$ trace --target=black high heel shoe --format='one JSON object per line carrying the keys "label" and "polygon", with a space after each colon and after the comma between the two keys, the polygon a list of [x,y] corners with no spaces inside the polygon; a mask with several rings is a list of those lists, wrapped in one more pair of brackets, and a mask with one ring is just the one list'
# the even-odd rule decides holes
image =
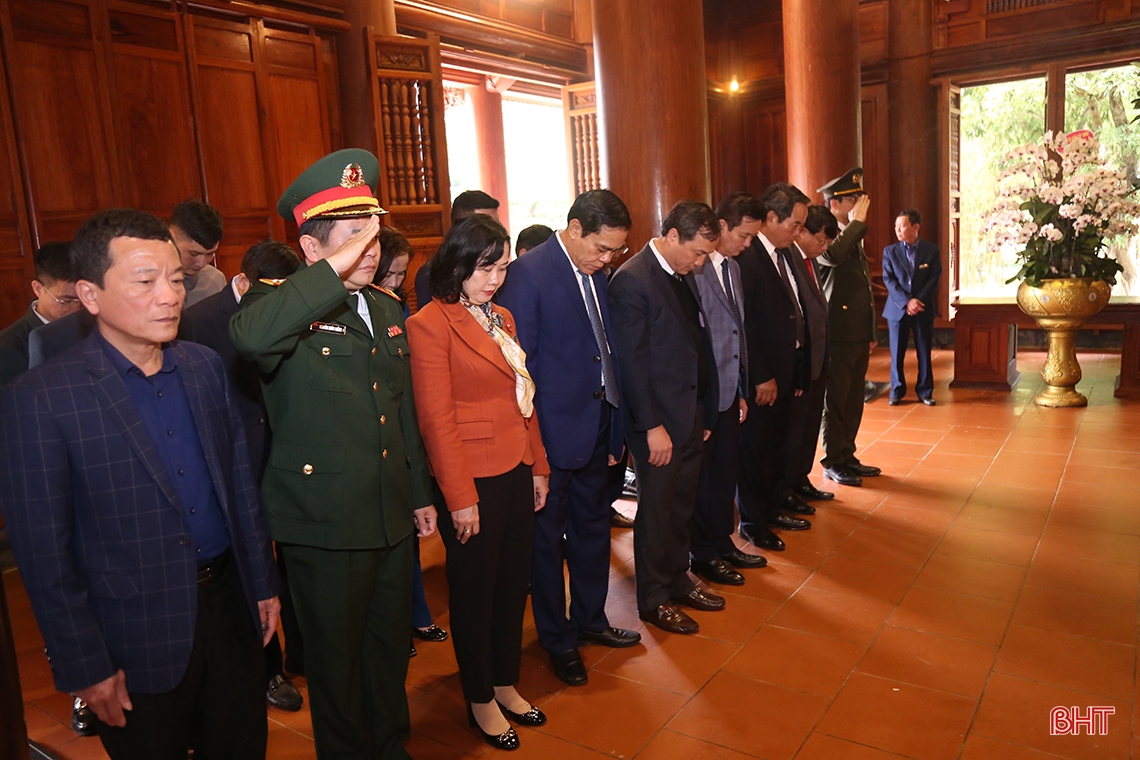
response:
{"label": "black high heel shoe", "polygon": [[520,714],[511,711],[500,702],[497,703],[500,709],[506,717],[521,725],[532,727],[544,726],[547,722],[547,718],[543,712],[533,704],[527,712]]}
{"label": "black high heel shoe", "polygon": [[508,751],[512,751],[518,749],[520,745],[520,741],[514,728],[509,728],[504,732],[496,736],[484,732],[475,717],[470,703],[468,703],[467,710],[470,726],[479,731],[486,743],[495,748]]}

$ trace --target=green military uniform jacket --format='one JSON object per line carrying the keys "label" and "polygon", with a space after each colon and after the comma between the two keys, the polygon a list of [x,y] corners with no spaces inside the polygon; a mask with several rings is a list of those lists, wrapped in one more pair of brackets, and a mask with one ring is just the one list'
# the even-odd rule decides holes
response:
{"label": "green military uniform jacket", "polygon": [[850,342],[870,342],[877,339],[877,326],[869,268],[862,241],[868,229],[865,223],[856,220],[848,224],[823,255],[815,260],[822,290],[829,303],[829,341]]}
{"label": "green military uniform jacket", "polygon": [[372,288],[364,289],[375,337],[369,333],[341,279],[323,259],[297,272],[283,284],[255,283],[242,299],[242,310],[230,321],[231,336],[240,355],[259,364],[273,437],[270,456],[261,491],[274,540],[328,549],[367,549],[393,546],[413,532],[413,511],[432,503],[426,454],[418,428],[410,375],[409,351],[400,301]]}

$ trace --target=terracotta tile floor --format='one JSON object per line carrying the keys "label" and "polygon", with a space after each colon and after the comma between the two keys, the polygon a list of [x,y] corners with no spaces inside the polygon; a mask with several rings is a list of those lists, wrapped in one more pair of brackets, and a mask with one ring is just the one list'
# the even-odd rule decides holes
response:
{"label": "terracotta tile floor", "polygon": [[[769,553],[770,567],[748,572],[745,587],[716,589],[730,600],[724,613],[697,613],[702,635],[684,638],[641,627],[634,607],[631,533],[614,531],[609,613],[613,624],[641,629],[645,646],[624,650],[584,647],[591,682],[585,688],[565,688],[551,673],[527,614],[521,691],[546,711],[551,722],[541,730],[522,729],[520,758],[639,758],[645,760],[787,760],[1097,758],[1127,758],[1140,749],[1132,728],[1140,713],[1136,663],[1140,577],[1140,492],[1131,481],[1140,465],[1140,405],[1112,398],[1119,356],[1082,355],[1083,390],[1091,399],[1086,410],[1040,410],[1032,405],[1043,355],[1021,356],[1022,383],[1012,394],[949,390],[952,354],[935,355],[938,406],[929,409],[912,401],[890,408],[882,398],[867,407],[860,444],[862,461],[882,467],[884,474],[858,489],[831,486],[839,498],[821,506],[812,531],[787,535],[788,552]],[[409,750],[417,760],[494,755],[467,726],[451,645],[420,644],[407,681],[413,729]],[[29,730],[33,738],[70,760],[105,757],[97,739],[75,737],[67,726],[69,701],[54,690],[18,573],[4,577],[13,611]],[[270,709],[269,758],[314,758],[308,709],[293,715]],[[1113,706],[1106,736],[1050,736],[1049,711],[1055,706]],[[429,599],[441,625],[448,626],[442,546],[437,539],[424,542],[423,559]],[[872,377],[886,379],[888,355],[880,349],[872,359]]]}

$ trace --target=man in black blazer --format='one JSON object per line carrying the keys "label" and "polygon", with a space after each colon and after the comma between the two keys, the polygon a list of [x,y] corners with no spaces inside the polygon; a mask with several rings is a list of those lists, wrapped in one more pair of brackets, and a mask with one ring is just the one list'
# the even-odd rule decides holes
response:
{"label": "man in black blazer", "polygon": [[[221,356],[229,377],[236,405],[245,429],[252,467],[259,485],[267,463],[270,449],[270,433],[258,369],[255,363],[240,359],[229,333],[230,318],[240,310],[240,300],[253,283],[263,279],[282,280],[295,273],[301,264],[300,257],[289,246],[279,242],[265,241],[250,248],[243,257],[241,271],[220,291],[184,310],[179,328],[179,338],[213,348]],[[285,673],[282,649],[279,638],[275,633],[265,648],[266,678],[268,682],[266,697],[269,704],[287,711],[299,711],[303,705],[303,697]],[[282,623],[288,643],[291,665],[303,662],[303,645],[288,589],[284,553],[277,551],[277,566],[281,579]]]}
{"label": "man in black blazer", "polygon": [[802,293],[794,273],[795,261],[790,247],[807,216],[808,197],[787,182],[771,185],[761,198],[766,215],[754,242],[738,256],[744,294],[750,390],[748,414],[742,429],[742,452],[739,488],[740,535],[760,548],[781,551],[786,545],[771,529],[806,530],[812,526],[807,520],[783,513],[790,505],[791,485],[785,478],[789,426],[793,399],[807,388],[810,380],[810,332],[806,327]]}
{"label": "man in black blazer", "polygon": [[898,242],[885,248],[883,254],[883,280],[889,292],[883,315],[888,321],[891,346],[891,385],[889,403],[896,406],[906,394],[906,383],[903,364],[910,334],[913,330],[918,364],[918,375],[915,387],[916,394],[925,406],[934,406],[931,350],[938,288],[942,267],[938,246],[920,239],[921,214],[915,209],[904,209],[896,218],[895,231]]}
{"label": "man in black blazer", "polygon": [[175,341],[184,292],[179,257],[165,223],[143,211],[118,209],[97,213],[81,226],[71,247],[78,296],[99,327],[78,346],[25,374],[0,392],[0,502],[22,577],[50,657],[56,688],[82,697],[97,715],[96,729],[113,760],[185,757],[191,745],[201,757],[265,757],[267,731],[259,651],[276,627],[279,605],[268,526],[260,505],[245,442],[220,357],[208,348]]}
{"label": "man in black blazer", "polygon": [[64,242],[52,242],[46,244],[36,251],[34,256],[35,278],[30,285],[36,297],[23,317],[0,333],[0,386],[6,385],[29,368],[28,339],[31,332],[37,328],[80,310],[80,303],[75,294],[75,285],[70,262],[69,244]]}
{"label": "man in black blazer", "polygon": [[636,463],[639,480],[638,511],[634,527],[634,549],[638,607],[641,618],[670,632],[692,634],[699,630],[698,624],[676,606],[682,604],[701,610],[721,610],[725,599],[695,586],[688,574],[690,521],[694,507],[702,454],[702,444],[716,424],[718,401],[717,369],[693,270],[714,251],[719,237],[719,221],[707,204],[684,200],[674,206],[663,222],[661,233],[621,267],[610,282],[609,293],[614,322],[627,445]]}

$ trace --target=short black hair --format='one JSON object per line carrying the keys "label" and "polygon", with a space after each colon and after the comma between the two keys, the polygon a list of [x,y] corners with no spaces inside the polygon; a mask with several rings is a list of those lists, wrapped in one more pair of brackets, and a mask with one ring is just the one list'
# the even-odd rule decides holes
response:
{"label": "short black hair", "polygon": [[414,250],[411,244],[405,236],[393,227],[384,226],[380,230],[378,236],[381,249],[381,254],[375,275],[372,283],[379,285],[388,275],[394,260],[399,257],[405,255],[409,256],[409,260],[414,254]]}
{"label": "short black hair", "polygon": [[295,273],[301,266],[301,258],[290,246],[278,241],[263,241],[249,248],[244,255],[241,264],[241,271],[252,283],[263,279],[284,279]]}
{"label": "short black hair", "polygon": [[304,221],[298,229],[298,238],[305,236],[310,236],[314,238],[322,245],[327,245],[330,236],[339,218],[334,218],[326,217],[324,218],[314,218]]}
{"label": "short black hair", "polygon": [[222,218],[218,211],[207,204],[195,199],[188,199],[174,207],[169,226],[176,226],[183,233],[208,250],[219,244],[223,235],[223,223]]}
{"label": "short black hair", "polygon": [[451,220],[452,224],[476,214],[479,210],[493,209],[497,210],[500,206],[500,202],[488,194],[480,190],[469,190],[461,193],[452,201],[451,212]]}
{"label": "short black hair", "polygon": [[577,219],[581,225],[583,237],[599,232],[603,226],[618,229],[629,230],[632,224],[628,209],[622,200],[614,193],[605,189],[597,189],[582,193],[574,201],[567,215],[567,222]]}
{"label": "short black hair", "polygon": [[79,229],[71,244],[70,254],[73,275],[76,281],[81,280],[92,282],[100,288],[104,287],[104,276],[113,263],[110,251],[110,243],[117,238],[130,238],[165,241],[174,245],[172,236],[168,227],[162,220],[150,213],[135,209],[111,209],[98,212],[87,219]]}
{"label": "short black hair", "polygon": [[692,240],[698,235],[708,241],[716,241],[720,235],[719,220],[715,212],[705,203],[685,199],[675,204],[662,222],[661,235],[666,236],[670,230],[677,229],[682,244]]}
{"label": "short black hair", "polygon": [[808,232],[814,235],[821,231],[830,239],[836,238],[839,234],[838,221],[828,207],[823,205],[810,205],[808,209],[808,213],[804,225]]}
{"label": "short black hair", "polygon": [[919,211],[913,208],[905,208],[896,215],[896,219],[905,216],[907,217],[911,225],[920,225],[922,221],[922,217]]}
{"label": "short black hair", "polygon": [[792,214],[795,206],[799,204],[810,205],[810,199],[801,190],[787,182],[779,182],[770,186],[761,197],[760,200],[764,208],[764,218],[770,210],[776,213],[778,221],[782,222]]}
{"label": "short black hair", "polygon": [[34,265],[35,279],[47,286],[57,282],[73,282],[74,278],[70,255],[71,244],[67,242],[48,242],[39,248],[34,255]]}
{"label": "short black hair", "polygon": [[743,223],[745,218],[751,219],[755,221],[763,221],[766,215],[762,203],[754,196],[745,192],[734,192],[720,201],[715,211],[717,218],[725,222],[729,231]]}
{"label": "short black hair", "polygon": [[463,283],[472,275],[476,268],[497,262],[504,254],[504,244],[509,243],[509,235],[502,226],[488,215],[476,214],[452,226],[432,262],[430,273],[430,291],[432,296],[448,303],[456,303],[460,299]]}
{"label": "short black hair", "polygon": [[536,224],[523,229],[518,235],[516,239],[516,254],[520,255],[524,252],[530,250],[544,242],[554,234],[554,230],[547,226],[540,224]]}

